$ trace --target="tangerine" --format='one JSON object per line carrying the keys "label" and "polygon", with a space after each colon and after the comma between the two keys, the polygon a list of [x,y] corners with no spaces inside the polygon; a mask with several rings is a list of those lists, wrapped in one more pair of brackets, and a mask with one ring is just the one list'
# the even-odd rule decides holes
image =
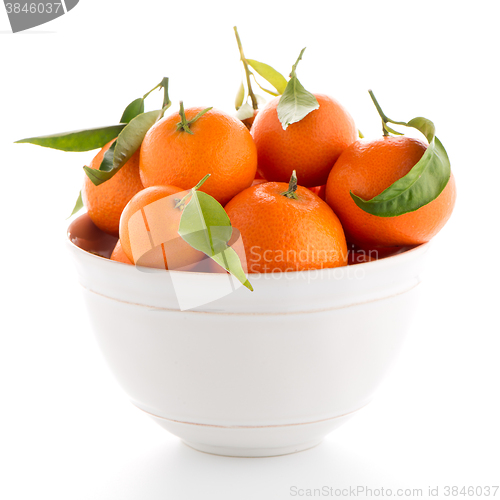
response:
{"label": "tangerine", "polygon": [[249,188],[238,194],[227,204],[225,208],[233,226],[240,231],[245,249],[248,271],[252,273],[295,271],[343,266],[347,264],[347,247],[343,230],[338,218],[327,204],[307,188],[296,185],[296,179],[293,174],[290,184],[274,182],[262,183]]}
{"label": "tangerine", "polygon": [[178,231],[182,210],[178,204],[182,196],[178,193],[186,194],[182,189],[172,186],[154,186],[142,190],[133,197],[124,209],[120,222],[120,240],[124,252],[131,262],[137,265],[156,268],[186,270],[204,258],[204,254],[192,247],[181,238]]}
{"label": "tangerine", "polygon": [[358,133],[352,117],[339,102],[328,96],[321,94],[314,94],[319,104],[319,108],[306,115],[302,120],[291,124],[284,130],[278,118],[277,108],[280,97],[270,100],[266,105],[256,116],[252,126],[251,132],[257,148],[258,158],[258,168],[264,178],[271,181],[287,182],[295,169],[302,185],[308,187],[319,186],[326,183],[329,172],[342,151],[357,139]]}
{"label": "tangerine", "polygon": [[406,246],[417,245],[428,241],[439,232],[451,215],[456,197],[455,181],[452,174],[445,188],[436,199],[415,211],[393,217],[380,217],[367,213],[357,206],[350,195],[350,191],[366,200],[373,198],[409,172],[420,159],[428,146],[420,140],[404,136],[386,136],[373,140],[358,140],[344,151],[331,170],[326,187],[326,200],[341,220],[348,241],[361,246]]}
{"label": "tangerine", "polygon": [[127,264],[132,265],[132,263],[123,250],[120,240],[118,240],[114,249],[110,257],[110,261],[111,260]]}
{"label": "tangerine", "polygon": [[[82,191],[82,198],[90,217],[96,226],[103,231],[114,236],[118,236],[120,217],[123,210],[132,197],[138,192],[144,188],[141,181],[139,171],[139,150],[134,154],[112,178],[97,186],[85,174],[84,181],[84,185]],[[89,165],[91,169],[99,169],[104,155],[115,140],[115,139],[104,146],[94,158]]]}
{"label": "tangerine", "polygon": [[204,110],[200,108],[191,108],[184,110],[182,104],[180,113],[167,116],[155,124],[147,133],[141,146],[140,165],[140,174],[144,186],[173,185],[185,189],[191,189],[205,174],[212,174],[200,190],[212,196],[223,205],[238,193],[251,185],[255,177],[257,165],[257,154],[255,145],[247,128],[240,120],[221,111],[211,109],[198,117]]}
{"label": "tangerine", "polygon": [[326,185],[324,185],[320,186],[310,187],[309,189],[322,199],[325,200],[326,190]]}
{"label": "tangerine", "polygon": [[259,111],[258,109],[255,109],[252,116],[248,118],[241,120],[244,123],[248,130],[251,130],[253,123]]}

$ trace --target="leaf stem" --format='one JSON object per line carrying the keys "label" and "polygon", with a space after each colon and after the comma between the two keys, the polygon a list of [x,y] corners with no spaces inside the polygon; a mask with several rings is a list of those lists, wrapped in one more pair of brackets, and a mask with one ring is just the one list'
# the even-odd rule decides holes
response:
{"label": "leaf stem", "polygon": [[168,88],[168,78],[163,78],[161,82],[155,86],[155,87],[145,94],[144,93],[143,99],[146,99],[153,91],[157,89],[162,88],[165,86],[164,83],[166,79],[167,85]]}
{"label": "leaf stem", "polygon": [[187,203],[186,200],[192,196],[193,191],[197,191],[205,182],[210,176],[212,174],[206,174],[194,187],[189,190],[188,194],[185,195],[182,199],[178,200],[174,208],[178,208],[182,211],[185,207]]}
{"label": "leaf stem", "polygon": [[184,131],[192,135],[194,134],[189,127],[196,122],[199,118],[212,109],[212,107],[207,108],[198,113],[196,116],[189,120],[186,119],[183,101],[180,101],[180,107],[179,114],[181,118],[181,122],[178,123],[176,127],[177,131]]}
{"label": "leaf stem", "polygon": [[298,186],[297,181],[296,171],[294,170],[293,170],[289,183],[289,185],[288,190],[280,194],[290,199],[298,199],[298,195],[296,194],[297,186]]}
{"label": "leaf stem", "polygon": [[169,96],[168,90],[169,82],[169,77],[164,77],[161,82],[148,92],[144,95],[142,99],[145,100],[154,90],[164,88],[164,95],[161,113],[159,115],[157,121],[159,121],[163,116],[165,111],[170,107],[171,103]]}
{"label": "leaf stem", "polygon": [[382,120],[383,135],[388,136],[390,132],[398,134],[400,134],[387,126],[387,123],[390,123],[407,126],[405,122],[399,122],[392,120],[385,115],[374,95],[373,91],[370,88],[368,91],[371,98],[376,108],[379,115]]}
{"label": "leaf stem", "polygon": [[212,174],[207,174],[197,183],[198,184],[191,189],[195,190],[198,190],[205,182],[210,176]]}
{"label": "leaf stem", "polygon": [[244,54],[242,44],[236,26],[233,27],[235,34],[240,54],[240,58],[243,64],[245,72],[248,91],[250,97],[252,102],[252,106],[254,110],[258,110],[258,103],[255,95],[253,92],[250,79],[250,73],[249,66]]}
{"label": "leaf stem", "polygon": [[299,62],[302,58],[303,54],[306,49],[306,47],[304,47],[301,51],[298,58],[293,66],[290,74],[290,78],[295,77],[296,75],[296,69]]}
{"label": "leaf stem", "polygon": [[169,96],[168,90],[169,84],[169,79],[168,77],[164,77],[160,85],[163,87],[164,91],[164,98],[162,108],[166,108],[166,107],[170,106],[171,102]]}

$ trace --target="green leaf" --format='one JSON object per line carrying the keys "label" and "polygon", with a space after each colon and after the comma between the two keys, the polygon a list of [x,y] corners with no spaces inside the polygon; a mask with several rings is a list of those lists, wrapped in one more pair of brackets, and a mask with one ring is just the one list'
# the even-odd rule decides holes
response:
{"label": "green leaf", "polygon": [[84,207],[81,190],[80,191],[77,200],[73,209],[73,210],[70,215],[67,219],[69,219],[70,218]]}
{"label": "green leaf", "polygon": [[64,151],[73,152],[82,152],[97,149],[102,147],[113,139],[117,137],[120,132],[125,128],[126,124],[120,124],[111,126],[88,129],[30,138],[19,140],[15,143],[28,143]]}
{"label": "green leaf", "polygon": [[296,75],[296,68],[305,50],[305,47],[301,52],[296,62],[292,68],[291,77],[278,103],[277,109],[278,117],[285,131],[290,124],[300,121],[311,112],[319,108],[319,104],[315,96],[306,90],[299,81]]}
{"label": "green leaf", "polygon": [[241,120],[242,120],[253,117],[254,113],[254,110],[252,106],[247,102],[240,107],[236,113],[236,117]]}
{"label": "green leaf", "polygon": [[159,119],[163,116],[164,111],[171,105],[169,103],[165,108],[140,114],[131,120],[124,128],[118,136],[116,141],[108,150],[105,154],[101,163],[99,170],[88,167],[84,167],[85,172],[93,183],[97,186],[113,177],[120,169],[132,156],[140,146],[147,132],[154,124]]}
{"label": "green leaf", "polygon": [[215,255],[211,257],[215,262],[228,271],[234,276],[245,286],[250,290],[253,291],[253,288],[246,275],[241,265],[241,262],[238,255],[231,246],[226,248],[226,249]]}
{"label": "green leaf", "polygon": [[254,78],[255,83],[257,84],[260,89],[269,94],[276,97],[280,95],[282,95],[277,92],[275,92],[265,88],[256,80],[253,74],[252,72],[251,74]]}
{"label": "green leaf", "polygon": [[[412,127],[422,132],[427,139],[429,144],[424,154],[420,160],[406,175],[395,182],[381,193],[370,200],[365,200],[350,192],[351,196],[358,207],[370,214],[382,217],[392,217],[415,211],[437,198],[446,186],[451,174],[451,168],[448,156],[444,147],[435,134],[435,127],[432,121],[422,117],[418,117],[409,121],[405,126]],[[397,122],[402,126],[403,122]],[[391,123],[395,122],[388,119]]]}
{"label": "green leaf", "polygon": [[192,247],[204,253],[210,257],[224,250],[232,234],[232,227],[228,216],[223,208],[214,198],[207,194],[194,189],[191,198],[183,211],[179,228],[179,233],[183,239],[189,243]]}
{"label": "green leaf", "polygon": [[206,254],[234,276],[249,289],[253,290],[242,268],[240,259],[234,250],[228,244],[232,234],[232,227],[229,219],[223,207],[211,196],[194,188],[191,192],[191,198],[183,210],[181,217],[178,231],[180,236],[192,247]]}
{"label": "green leaf", "polygon": [[93,184],[97,186],[108,180],[113,177],[114,173],[107,171],[102,171],[97,169],[93,169],[85,165],[83,168],[86,174],[93,183]]}
{"label": "green leaf", "polygon": [[245,89],[242,81],[241,83],[237,93],[235,100],[235,110],[239,110],[242,105],[244,101],[245,93]]}
{"label": "green leaf", "polygon": [[278,117],[285,131],[289,125],[300,121],[312,111],[319,108],[319,104],[315,96],[306,90],[299,81],[295,75],[290,80],[283,94],[280,99],[277,107]]}
{"label": "green leaf", "polygon": [[117,143],[117,141],[115,141],[108,149],[105,153],[103,157],[103,159],[100,166],[99,165],[99,170],[105,172],[110,172],[113,170],[114,158],[114,154]]}
{"label": "green leaf", "polygon": [[140,114],[144,113],[144,98],[138,98],[130,103],[125,109],[119,123],[128,123],[134,118]]}
{"label": "green leaf", "polygon": [[270,66],[264,63],[251,59],[247,59],[248,64],[263,78],[273,86],[276,90],[279,95],[283,94],[287,86],[287,81],[283,75]]}
{"label": "green leaf", "polygon": [[132,119],[118,136],[114,153],[114,157],[113,168],[118,170],[128,161],[141,145],[146,134],[149,130],[163,115],[169,104],[165,108],[141,114]]}
{"label": "green leaf", "polygon": [[430,144],[435,135],[435,126],[432,121],[422,117],[417,117],[407,122],[406,126],[415,128],[421,132],[425,136]]}
{"label": "green leaf", "polygon": [[267,100],[262,96],[258,94],[255,94],[255,97],[257,101],[258,105],[265,105],[267,102]]}

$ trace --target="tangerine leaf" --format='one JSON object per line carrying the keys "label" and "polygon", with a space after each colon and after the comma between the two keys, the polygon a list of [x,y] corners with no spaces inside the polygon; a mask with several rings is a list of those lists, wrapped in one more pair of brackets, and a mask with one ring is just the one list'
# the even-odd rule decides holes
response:
{"label": "tangerine leaf", "polygon": [[[263,78],[273,86],[276,90],[279,95],[283,94],[287,86],[287,81],[285,77],[280,73],[270,66],[264,63],[251,59],[247,59],[248,64]],[[270,93],[272,92],[266,91]]]}
{"label": "tangerine leaf", "polygon": [[162,117],[164,112],[170,105],[169,103],[165,108],[140,114],[132,119],[117,137],[116,144],[114,151],[113,169],[118,170],[128,161],[141,145],[146,134],[156,121]]}
{"label": "tangerine leaf", "polygon": [[265,105],[267,103],[266,99],[262,96],[258,94],[255,94],[255,97],[257,101],[258,105]]}
{"label": "tangerine leaf", "polygon": [[[261,90],[275,97],[279,96],[280,94],[277,92],[267,89],[260,84],[254,77],[254,80],[255,82]],[[254,76],[253,74],[252,72],[252,76]]]}
{"label": "tangerine leaf", "polygon": [[68,219],[70,218],[78,212],[84,207],[81,190],[80,191],[78,197],[72,212],[71,213],[69,217],[66,218]]}
{"label": "tangerine leaf", "polygon": [[15,141],[17,143],[27,143],[69,152],[83,152],[101,148],[113,139],[117,137],[120,132],[125,128],[126,124],[120,124],[109,126],[61,133],[24,139]]}
{"label": "tangerine leaf", "polygon": [[234,276],[246,287],[251,291],[253,291],[253,288],[246,275],[241,265],[241,262],[239,257],[235,250],[231,247],[229,245],[226,249],[215,255],[211,257],[215,262],[228,271]]}
{"label": "tangerine leaf", "polygon": [[299,62],[302,58],[305,49],[304,47],[292,68],[291,77],[278,103],[277,109],[278,117],[285,131],[290,124],[300,121],[311,112],[319,108],[319,104],[315,96],[304,88],[296,76],[296,69]]}
{"label": "tangerine leaf", "polygon": [[179,229],[179,235],[193,247],[211,257],[225,249],[232,234],[232,227],[229,218],[221,205],[214,198],[207,194],[193,189],[191,198],[182,213]]}
{"label": "tangerine leaf", "polygon": [[418,130],[425,136],[430,144],[435,135],[435,127],[434,123],[430,120],[423,117],[416,117],[409,121],[406,126],[414,128]]}
{"label": "tangerine leaf", "polygon": [[[446,150],[435,134],[435,127],[432,121],[422,117],[416,117],[404,125],[421,131],[430,143],[423,156],[406,175],[396,181],[381,193],[370,200],[365,200],[350,192],[351,196],[357,206],[366,212],[381,217],[393,217],[415,211],[436,199],[446,186],[451,175],[451,166]],[[392,123],[403,124],[403,122],[396,122],[388,120]]]}
{"label": "tangerine leaf", "polygon": [[115,142],[106,152],[98,170],[87,167],[83,167],[86,173],[95,186],[99,185],[113,177],[121,168],[133,155],[141,145],[145,135],[158,119],[162,116],[164,112],[170,105],[169,103],[165,108],[140,114],[131,120],[123,129],[118,136]]}
{"label": "tangerine leaf", "polygon": [[242,120],[253,117],[254,113],[254,109],[253,108],[249,103],[245,103],[237,111],[235,116],[240,120]]}
{"label": "tangerine leaf", "polygon": [[119,123],[128,123],[134,118],[140,114],[144,113],[144,98],[138,98],[130,103],[125,109]]}
{"label": "tangerine leaf", "polygon": [[319,108],[319,104],[315,96],[306,90],[299,81],[296,76],[293,76],[288,83],[284,93],[283,94],[280,99],[277,107],[278,117],[285,131],[289,125],[300,121],[311,112]]}
{"label": "tangerine leaf", "polygon": [[238,279],[241,283],[251,290],[253,290],[242,267],[240,260],[234,249],[227,245],[232,235],[232,228],[231,223],[222,205],[209,195],[192,188],[190,199],[182,211],[178,232],[181,237],[191,246],[207,255]]}
{"label": "tangerine leaf", "polygon": [[113,171],[114,153],[116,146],[117,142],[115,141],[108,149],[105,153],[101,162],[99,169],[93,169],[87,166],[83,167],[85,172],[93,184],[97,186],[110,179],[116,172]]}
{"label": "tangerine leaf", "polygon": [[243,83],[244,82],[241,82],[237,94],[235,98],[235,109],[238,111],[243,104],[245,95],[245,89]]}
{"label": "tangerine leaf", "polygon": [[117,142],[115,141],[108,149],[105,153],[103,157],[103,159],[99,167],[99,170],[102,171],[107,172],[111,172],[113,168],[114,160],[114,154]]}
{"label": "tangerine leaf", "polygon": [[86,174],[93,183],[93,184],[97,186],[108,180],[113,177],[114,173],[109,171],[102,171],[97,169],[93,169],[85,165],[83,168]]}

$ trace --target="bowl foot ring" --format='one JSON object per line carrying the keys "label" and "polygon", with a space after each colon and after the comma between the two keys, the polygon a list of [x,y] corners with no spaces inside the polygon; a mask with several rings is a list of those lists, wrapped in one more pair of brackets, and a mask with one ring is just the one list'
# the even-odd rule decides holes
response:
{"label": "bowl foot ring", "polygon": [[292,454],[310,449],[320,444],[323,440],[323,438],[320,439],[290,446],[286,446],[273,448],[237,448],[233,447],[209,445],[201,443],[196,443],[183,441],[183,443],[194,450],[213,455],[244,458],[253,458],[272,457]]}

